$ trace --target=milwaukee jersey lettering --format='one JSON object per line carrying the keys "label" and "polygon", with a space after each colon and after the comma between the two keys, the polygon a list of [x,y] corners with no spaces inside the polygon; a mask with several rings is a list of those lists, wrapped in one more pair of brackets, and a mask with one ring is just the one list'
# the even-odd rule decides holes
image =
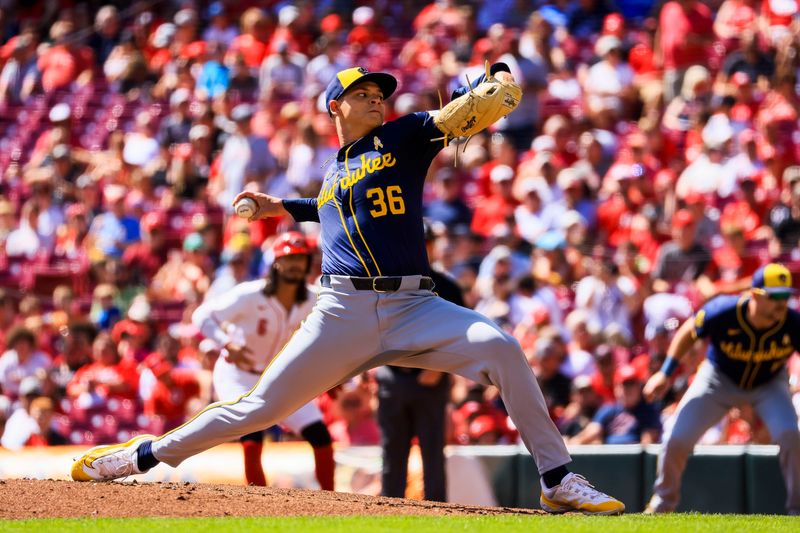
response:
{"label": "milwaukee jersey lettering", "polygon": [[751,389],[767,382],[783,369],[787,360],[800,344],[800,313],[790,308],[785,320],[763,330],[757,329],[750,324],[746,315],[749,298],[734,296],[720,296],[710,301],[699,310],[695,316],[695,329],[698,337],[707,337],[710,342],[707,354],[709,361],[719,370],[742,388]]}

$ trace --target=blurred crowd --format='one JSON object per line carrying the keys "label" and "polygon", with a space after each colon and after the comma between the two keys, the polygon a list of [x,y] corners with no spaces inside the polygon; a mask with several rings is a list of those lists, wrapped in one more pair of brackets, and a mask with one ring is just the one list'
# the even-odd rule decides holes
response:
{"label": "blurred crowd", "polygon": [[[432,266],[456,279],[468,305],[489,316],[519,340],[542,386],[552,417],[569,443],[656,443],[704,355],[701,345],[687,358],[667,399],[655,406],[642,401],[641,384],[662,364],[673,331],[707,299],[748,289],[752,273],[762,264],[777,260],[800,273],[800,85],[800,4],[795,0],[623,0],[363,1],[183,0],[104,2],[3,0],[0,9],[0,445],[13,450],[26,445],[83,444],[125,441],[133,434],[165,432],[215,398],[209,375],[220,348],[200,335],[189,319],[199,302],[265,273],[271,261],[269,245],[278,231],[300,229],[314,239],[319,228],[283,219],[248,223],[231,215],[230,201],[243,188],[285,197],[317,195],[327,162],[338,146],[322,93],[335,72],[356,65],[396,75],[400,88],[387,103],[387,118],[438,107],[454,88],[483,73],[485,61],[506,63],[525,91],[518,110],[483,134],[444,149],[432,165],[426,185],[425,214],[432,226]],[[515,443],[518,437],[495,390],[455,378],[447,431],[449,442],[461,444]],[[353,445],[378,443],[375,375],[367,373],[318,399],[336,441]],[[763,425],[745,405],[704,435],[704,443],[769,442]],[[800,409],[800,366],[796,355],[790,364],[791,382]]]}

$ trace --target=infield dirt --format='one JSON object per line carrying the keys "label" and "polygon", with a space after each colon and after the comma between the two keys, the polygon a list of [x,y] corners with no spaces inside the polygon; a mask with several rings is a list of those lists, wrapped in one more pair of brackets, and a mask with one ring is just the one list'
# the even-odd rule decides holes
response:
{"label": "infield dirt", "polygon": [[472,506],[369,496],[323,491],[183,483],[84,483],[50,480],[0,480],[0,519],[19,519],[65,517],[155,517],[264,516],[383,515],[470,515],[543,514],[540,510]]}

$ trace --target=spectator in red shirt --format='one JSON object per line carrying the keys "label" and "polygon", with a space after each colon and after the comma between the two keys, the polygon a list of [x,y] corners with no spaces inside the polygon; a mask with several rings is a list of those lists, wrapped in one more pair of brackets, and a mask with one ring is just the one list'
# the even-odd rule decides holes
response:
{"label": "spectator in red shirt", "polygon": [[116,346],[110,335],[106,333],[99,333],[95,339],[92,349],[93,362],[79,369],[67,387],[67,395],[76,401],[78,407],[85,409],[104,407],[110,398],[123,399],[136,399],[139,378],[134,361],[121,359]]}
{"label": "spectator in red shirt", "polygon": [[164,213],[153,211],[146,214],[141,220],[142,240],[127,247],[123,255],[122,263],[129,271],[133,282],[140,285],[147,285],[153,278],[158,271],[167,261],[167,251],[166,241],[167,219]]}
{"label": "spectator in red shirt", "polygon": [[375,13],[373,8],[368,6],[362,6],[355,9],[352,16],[353,24],[353,28],[348,35],[346,43],[357,46],[358,51],[365,50],[371,45],[385,43],[388,39],[386,31],[375,22]]}
{"label": "spectator in red shirt", "polygon": [[[491,177],[491,172],[496,166],[503,165],[507,165],[513,169],[517,169],[517,160],[518,156],[517,151],[510,137],[499,133],[492,135],[489,147],[489,159],[478,168],[474,195],[481,197],[486,197],[490,196],[492,192]],[[541,172],[544,176],[546,170],[540,166],[534,157],[526,171],[531,172],[537,175]],[[468,193],[469,198],[473,196],[473,193]],[[555,180],[555,172],[551,178]],[[553,155],[549,153],[545,155]]]}
{"label": "spectator in red shirt", "polygon": [[729,294],[738,293],[748,288],[753,274],[767,258],[761,258],[757,244],[746,239],[745,232],[742,228],[741,221],[732,220],[722,224],[722,233],[725,239],[725,245],[713,251],[712,258],[718,279],[715,283],[718,293]]}
{"label": "spectator in red shirt", "polygon": [[272,22],[266,13],[259,8],[253,7],[246,10],[242,15],[240,20],[241,28],[241,34],[234,39],[228,53],[233,56],[242,55],[248,67],[252,69],[258,69],[266,56],[268,50],[267,45],[271,31]]}
{"label": "spectator in red shirt", "polygon": [[555,165],[562,169],[570,166],[577,161],[577,146],[574,141],[571,122],[563,116],[559,115],[554,115],[546,120],[542,128],[544,134],[553,139],[554,145],[552,151]]}
{"label": "spectator in red shirt", "polygon": [[153,33],[150,39],[151,46],[145,52],[148,66],[150,71],[157,74],[161,73],[167,64],[169,64],[177,54],[177,47],[172,47],[171,45],[176,33],[176,29],[174,24],[167,22],[160,25]]}
{"label": "spectator in red shirt", "polygon": [[75,81],[82,82],[89,81],[92,73],[91,69],[94,62],[93,54],[90,48],[71,44],[67,40],[73,29],[72,23],[67,21],[58,21],[50,28],[50,36],[54,44],[41,54],[38,61],[38,67],[41,73],[41,83],[45,92],[50,92],[60,89],[66,88]]}
{"label": "spectator in red shirt", "polygon": [[592,387],[601,399],[601,403],[615,402],[614,385],[614,380],[616,368],[616,363],[614,353],[610,346],[603,344],[596,348],[594,354],[596,367],[596,371],[591,377],[591,381]]}
{"label": "spectator in red shirt", "polygon": [[313,18],[313,4],[303,2],[300,6],[288,5],[283,6],[278,12],[278,26],[272,36],[270,41],[268,53],[278,52],[278,44],[285,41],[292,51],[307,55],[313,42],[312,28]]}
{"label": "spectator in red shirt", "polygon": [[724,0],[720,6],[715,18],[713,28],[717,37],[723,41],[728,49],[734,49],[742,34],[747,31],[755,32],[758,28],[758,8],[756,0]]}
{"label": "spectator in red shirt", "polygon": [[659,25],[660,38],[659,49],[664,70],[664,101],[671,101],[679,92],[685,71],[690,65],[708,63],[708,49],[713,36],[713,24],[711,12],[708,6],[696,0],[675,0],[665,3],[661,10]]}
{"label": "spectator in red shirt", "polygon": [[187,48],[190,44],[194,43],[197,36],[197,31],[198,17],[196,11],[189,8],[185,8],[176,12],[173,21],[176,30],[175,32],[174,41],[180,50],[182,54],[186,54]]}
{"label": "spectator in red shirt", "polygon": [[8,333],[11,329],[16,319],[16,305],[10,294],[4,289],[0,287],[0,353],[4,353],[7,347],[6,342]]}
{"label": "spectator in red shirt", "polygon": [[800,4],[795,0],[763,0],[761,4],[761,9],[762,25],[766,27],[765,31],[767,39],[771,44],[776,45],[786,40],[791,34],[791,27],[795,18],[800,10]]}
{"label": "spectator in red shirt", "polygon": [[793,139],[793,133],[797,130],[798,110],[800,106],[800,101],[795,91],[798,76],[793,72],[787,72],[780,74],[776,74],[776,80],[771,91],[765,97],[755,121],[757,128],[762,135],[761,140],[760,152],[764,161],[771,159],[775,167],[770,169],[776,175],[780,175],[786,167],[796,163],[795,143]]}
{"label": "spectator in red shirt", "polygon": [[612,166],[607,174],[605,180],[608,184],[608,188],[617,189],[611,196],[599,205],[597,212],[597,223],[606,243],[613,247],[618,247],[621,243],[630,240],[632,222],[642,204],[642,196],[637,184],[640,178],[633,165],[617,165]]}
{"label": "spectator in red shirt", "polygon": [[150,395],[144,403],[144,411],[146,415],[164,417],[164,430],[168,431],[178,426],[184,422],[189,411],[188,407],[192,399],[197,398],[200,394],[200,385],[194,371],[189,369],[176,369],[170,361],[162,360],[151,369],[156,381]]}
{"label": "spectator in red shirt", "polygon": [[492,194],[480,203],[474,213],[472,224],[472,229],[475,233],[487,237],[492,236],[499,226],[509,223],[513,224],[514,210],[519,203],[513,195],[513,188],[514,172],[512,168],[506,165],[498,165],[491,171],[490,176],[492,184]]}
{"label": "spectator in red shirt", "polygon": [[763,222],[766,216],[767,210],[765,203],[759,197],[755,176],[747,175],[739,178],[739,189],[736,193],[736,200],[726,205],[720,217],[720,226],[734,224],[744,231],[744,237],[748,240],[754,240],[767,237],[763,227]]}

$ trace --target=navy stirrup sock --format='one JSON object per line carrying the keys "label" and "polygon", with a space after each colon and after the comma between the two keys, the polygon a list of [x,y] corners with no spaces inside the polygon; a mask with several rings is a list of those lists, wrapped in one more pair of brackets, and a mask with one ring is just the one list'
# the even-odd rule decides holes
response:
{"label": "navy stirrup sock", "polygon": [[562,480],[569,472],[566,467],[562,465],[562,466],[556,468],[543,473],[542,475],[542,479],[545,485],[548,489],[552,488],[560,484]]}
{"label": "navy stirrup sock", "polygon": [[151,449],[152,447],[152,441],[148,440],[140,445],[137,450],[137,467],[141,472],[145,472],[159,464],[160,461],[154,456]]}

